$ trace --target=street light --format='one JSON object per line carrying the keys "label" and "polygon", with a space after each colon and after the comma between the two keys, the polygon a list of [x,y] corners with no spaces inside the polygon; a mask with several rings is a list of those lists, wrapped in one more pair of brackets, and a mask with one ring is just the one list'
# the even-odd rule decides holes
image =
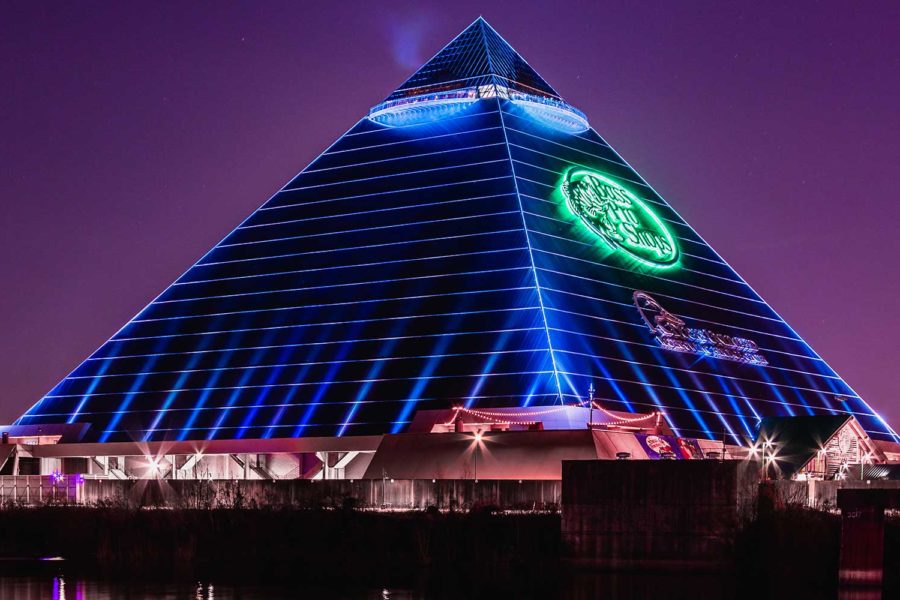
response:
{"label": "street light", "polygon": [[593,428],[593,420],[594,398],[594,394],[595,390],[593,382],[591,382],[589,389],[589,428]]}
{"label": "street light", "polygon": [[477,473],[477,466],[478,452],[483,436],[482,432],[479,429],[475,434],[474,438],[475,442],[474,467],[474,480],[476,484],[478,482]]}

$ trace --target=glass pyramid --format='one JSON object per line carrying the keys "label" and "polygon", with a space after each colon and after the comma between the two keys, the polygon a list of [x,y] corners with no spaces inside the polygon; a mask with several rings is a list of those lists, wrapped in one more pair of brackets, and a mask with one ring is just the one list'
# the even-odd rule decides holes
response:
{"label": "glass pyramid", "polygon": [[874,439],[896,439],[896,434],[587,123],[582,113],[570,106],[482,19],[478,19],[203,257],[19,419],[18,424],[88,423],[84,441],[183,440],[357,435],[403,432],[416,410],[454,406],[501,407],[584,403],[592,384],[597,402],[613,411],[662,412],[678,434],[747,443],[764,415],[853,414]]}

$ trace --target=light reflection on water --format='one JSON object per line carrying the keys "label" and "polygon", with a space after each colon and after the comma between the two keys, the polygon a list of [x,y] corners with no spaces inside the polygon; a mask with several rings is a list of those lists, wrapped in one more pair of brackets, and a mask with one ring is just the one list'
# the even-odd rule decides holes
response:
{"label": "light reflection on water", "polygon": [[704,597],[722,599],[733,597],[721,578],[698,577],[683,574],[673,575],[572,573],[545,586],[536,586],[534,581],[524,586],[501,579],[490,578],[477,583],[457,581],[451,588],[446,581],[435,582],[421,581],[423,588],[407,589],[306,587],[298,586],[223,585],[209,582],[187,583],[143,583],[86,579],[54,570],[43,574],[33,573],[27,576],[0,575],[0,600],[281,600],[303,598],[327,600],[463,600],[473,598],[505,598],[550,600],[643,599],[657,596],[660,590],[667,590],[667,599]]}
{"label": "light reflection on water", "polygon": [[321,598],[331,600],[418,600],[419,596],[407,590],[364,590],[351,593],[337,593],[321,589],[303,590],[254,586],[226,586],[200,582],[195,584],[114,582],[87,580],[61,576],[0,576],[0,599],[5,600],[264,600],[283,600],[301,598]]}
{"label": "light reflection on water", "polygon": [[[60,575],[0,576],[0,600],[282,600],[304,598],[328,600],[428,600],[450,598],[455,600],[480,597],[499,598],[527,598],[581,600],[643,599],[662,596],[670,600],[678,599],[755,597],[794,598],[811,596],[787,591],[770,595],[761,590],[741,595],[721,577],[700,577],[682,574],[655,575],[645,574],[594,574],[576,573],[564,578],[553,590],[521,589],[514,591],[502,585],[494,589],[464,586],[454,591],[444,588],[427,593],[405,589],[358,589],[351,591],[330,589],[326,587],[309,588],[301,587],[232,586],[202,582],[194,583],[141,583],[84,579]],[[837,591],[839,600],[877,600],[882,597],[881,590],[851,588]]]}

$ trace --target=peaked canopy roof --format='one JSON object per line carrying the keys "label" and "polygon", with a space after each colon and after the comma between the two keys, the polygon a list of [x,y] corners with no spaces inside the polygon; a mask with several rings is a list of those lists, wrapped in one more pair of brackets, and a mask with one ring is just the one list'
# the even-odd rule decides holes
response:
{"label": "peaked canopy roof", "polygon": [[480,16],[392,93],[386,101],[440,91],[495,83],[533,94],[559,99],[560,95]]}

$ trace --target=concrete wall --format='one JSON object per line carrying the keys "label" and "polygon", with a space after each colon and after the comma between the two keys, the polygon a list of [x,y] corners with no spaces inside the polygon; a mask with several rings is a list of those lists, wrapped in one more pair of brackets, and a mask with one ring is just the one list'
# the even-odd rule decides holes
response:
{"label": "concrete wall", "polygon": [[755,513],[758,486],[759,464],[746,461],[564,461],[562,471],[562,538],[566,553],[577,563],[610,568],[680,568],[721,566],[730,562],[736,533]]}

